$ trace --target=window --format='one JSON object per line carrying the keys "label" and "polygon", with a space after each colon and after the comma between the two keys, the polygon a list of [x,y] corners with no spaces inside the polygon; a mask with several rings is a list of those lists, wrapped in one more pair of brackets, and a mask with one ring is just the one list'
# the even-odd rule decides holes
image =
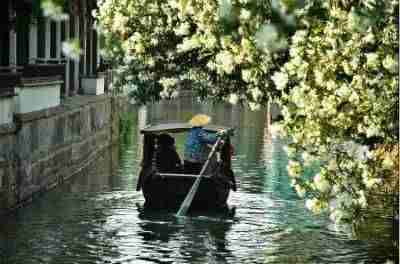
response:
{"label": "window", "polygon": [[29,16],[20,14],[21,15],[17,15],[16,27],[17,33],[17,65],[24,65],[28,63],[29,61],[29,30],[30,18]]}
{"label": "window", "polygon": [[38,18],[38,57],[40,58],[44,58],[45,56],[45,20],[43,17],[39,17],[41,18]]}
{"label": "window", "polygon": [[57,29],[56,22],[52,21],[50,24],[50,57],[52,58],[56,58],[57,56],[57,47],[56,49],[57,43]]}
{"label": "window", "polygon": [[9,21],[8,2],[7,0],[5,4],[4,2],[4,7],[0,8],[0,66],[8,66],[9,64],[9,31],[8,29],[9,25]]}

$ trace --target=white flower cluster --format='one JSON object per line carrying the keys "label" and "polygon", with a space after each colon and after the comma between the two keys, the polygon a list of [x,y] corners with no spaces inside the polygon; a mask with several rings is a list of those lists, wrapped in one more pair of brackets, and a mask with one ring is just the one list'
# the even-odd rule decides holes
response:
{"label": "white flower cluster", "polygon": [[288,84],[289,78],[288,74],[283,71],[281,72],[278,71],[274,73],[274,74],[271,78],[276,86],[278,90],[283,90],[286,86]]}
{"label": "white flower cluster", "polygon": [[216,65],[220,71],[218,72],[221,74],[225,73],[230,74],[231,74],[234,69],[234,59],[232,54],[228,51],[224,50],[216,55]]}
{"label": "white flower cluster", "polygon": [[293,145],[302,150],[307,150],[320,158],[322,162],[320,171],[310,180],[302,177],[302,172],[308,165],[306,161],[289,161],[288,172],[293,179],[292,185],[301,198],[307,195],[306,207],[316,214],[327,210],[334,222],[355,222],[361,218],[360,208],[367,208],[370,194],[385,182],[383,175],[393,174],[394,166],[392,160],[377,154],[375,145],[363,145],[376,138],[388,144],[395,142],[394,135],[386,131],[392,125],[393,119],[389,113],[393,113],[398,97],[396,95],[398,79],[397,72],[397,36],[392,35],[396,27],[393,17],[395,2],[386,0],[385,18],[376,24],[367,18],[361,17],[351,8],[325,5],[328,20],[320,21],[313,19],[312,23],[307,23],[309,17],[305,16],[300,18],[307,28],[295,32],[291,40],[290,50],[290,59],[272,78],[277,89],[283,92],[281,100],[284,126],[293,139]]}
{"label": "white flower cluster", "polygon": [[41,1],[41,7],[43,11],[44,16],[51,18],[52,20],[59,21],[64,21],[69,19],[69,18],[68,14],[64,13],[63,10],[62,6],[60,6],[55,3],[51,0],[45,0]]}
{"label": "white flower cluster", "polygon": [[[157,80],[162,78],[174,71],[176,75],[186,74],[181,69],[191,66],[197,70],[218,75],[218,79],[231,78],[235,75],[242,77],[243,81],[248,84],[249,93],[244,89],[234,89],[233,83],[226,82],[226,94],[220,94],[214,84],[209,83],[210,89],[207,95],[216,95],[220,98],[235,103],[241,98],[248,101],[249,107],[254,110],[258,110],[268,97],[267,91],[274,88],[268,81],[275,67],[272,50],[283,47],[281,44],[286,41],[281,39],[275,27],[269,24],[271,16],[271,11],[268,3],[242,0],[205,1],[195,0],[184,1],[176,0],[164,1],[160,0],[152,1],[124,1],[103,0],[98,2],[99,10],[92,14],[96,19],[96,28],[103,34],[107,58],[119,63],[129,56],[136,57],[131,63],[153,74],[156,70]],[[200,64],[188,65],[191,54],[196,54]],[[181,63],[173,64],[174,59]]]}
{"label": "white flower cluster", "polygon": [[62,44],[62,51],[65,56],[73,60],[79,60],[79,58],[82,53],[82,51],[80,47],[79,40],[75,39],[71,39],[73,40],[65,41]]}
{"label": "white flower cluster", "polygon": [[163,88],[163,89],[160,94],[161,97],[165,99],[174,98],[176,98],[179,94],[177,87],[178,79],[176,78],[167,78],[163,77],[158,81],[161,85]]}

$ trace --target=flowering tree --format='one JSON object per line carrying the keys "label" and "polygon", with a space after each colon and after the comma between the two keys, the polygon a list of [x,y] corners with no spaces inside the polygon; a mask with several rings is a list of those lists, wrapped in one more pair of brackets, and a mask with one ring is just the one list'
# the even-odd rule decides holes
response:
{"label": "flowering tree", "polygon": [[[201,97],[228,101],[232,103],[247,103],[251,109],[257,109],[271,98],[279,100],[284,118],[283,123],[286,132],[292,139],[289,150],[291,160],[288,166],[293,186],[299,195],[306,198],[306,206],[315,213],[328,212],[335,222],[358,222],[369,208],[372,194],[394,179],[398,182],[398,137],[395,124],[398,95],[398,30],[396,26],[398,19],[398,4],[396,0],[273,0],[269,1],[247,0],[98,0],[99,9],[92,14],[97,18],[97,28],[104,38],[103,57],[112,62],[118,74],[115,85],[129,88],[133,97],[140,103],[176,96],[186,84]],[[317,159],[320,169],[316,175],[305,176],[307,169]]]}
{"label": "flowering tree", "polygon": [[[386,184],[391,183],[397,185],[398,178],[398,163],[394,162],[398,156],[398,136],[395,122],[398,118],[398,103],[398,32],[396,26],[398,19],[398,1],[328,1],[319,3],[315,1],[304,8],[304,15],[299,16],[300,28],[291,39],[290,58],[273,77],[276,85],[282,92],[281,101],[285,129],[293,140],[292,159],[288,167],[289,172],[293,179],[292,183],[299,195],[304,197],[307,193],[306,206],[315,213],[328,211],[332,219],[338,222],[352,222],[361,220],[372,194]],[[322,162],[320,172],[312,178],[299,177],[314,158]],[[318,7],[318,16],[311,16],[306,11]],[[394,182],[389,181],[396,172],[397,177]],[[295,156],[296,150],[301,152],[302,156]]]}
{"label": "flowering tree", "polygon": [[[107,0],[100,2],[98,14],[99,29],[106,38],[106,55],[119,63],[119,85],[134,83],[133,94],[140,102],[176,96],[185,79],[200,96],[237,103],[238,101],[247,102],[252,109],[256,109],[270,98],[279,96],[284,116],[284,127],[293,140],[293,152],[301,151],[302,157],[294,155],[288,167],[289,173],[293,178],[292,184],[300,196],[307,195],[306,206],[315,213],[329,210],[332,220],[339,222],[351,222],[359,220],[368,206],[369,196],[393,174],[394,163],[389,154],[394,152],[393,144],[399,141],[393,134],[394,122],[393,114],[397,97],[397,57],[396,1],[303,1],[303,6],[299,8],[296,1],[265,1],[240,0],[202,1],[193,0],[175,1],[116,1]],[[321,171],[312,178],[300,177],[314,157],[320,161]],[[292,23],[295,16],[298,22],[297,29],[292,38],[284,26]],[[290,45],[288,50],[286,39]]]}
{"label": "flowering tree", "polygon": [[175,0],[139,1],[128,0],[118,1],[105,0],[99,2],[99,10],[95,14],[98,21],[98,28],[105,38],[105,56],[115,62],[118,66],[119,79],[117,85],[129,85],[132,89],[132,94],[140,103],[155,99],[174,97],[186,82],[201,97],[211,97],[217,100],[225,100],[234,103],[240,101],[248,103],[252,109],[256,109],[276,94],[276,89],[269,77],[278,67],[285,56],[277,51],[285,47],[286,42],[284,38],[280,38],[278,31],[269,24],[273,16],[270,1],[233,0],[211,1],[190,0],[182,1]]}

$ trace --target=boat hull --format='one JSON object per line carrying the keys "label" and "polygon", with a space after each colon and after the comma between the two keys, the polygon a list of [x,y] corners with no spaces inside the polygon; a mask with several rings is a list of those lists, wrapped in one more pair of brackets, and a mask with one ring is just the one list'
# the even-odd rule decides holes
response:
{"label": "boat hull", "polygon": [[[143,192],[145,199],[145,207],[150,208],[158,208],[162,209],[171,208],[179,208],[188,193],[196,178],[182,177],[161,177],[152,175],[151,179],[145,182],[143,186]],[[227,201],[230,191],[230,187],[227,182],[221,181],[216,178],[202,178],[198,189],[191,204],[190,210],[198,209],[203,210],[223,209],[227,208]]]}

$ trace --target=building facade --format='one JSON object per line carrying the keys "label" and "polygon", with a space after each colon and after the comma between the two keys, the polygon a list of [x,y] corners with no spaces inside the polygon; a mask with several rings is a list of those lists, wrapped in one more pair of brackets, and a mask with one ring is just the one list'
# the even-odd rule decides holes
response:
{"label": "building facade", "polygon": [[[63,21],[53,21],[43,16],[40,6],[40,0],[2,0],[0,6],[0,94],[12,94],[13,87],[17,87],[28,78],[30,83],[35,83],[35,79],[43,81],[44,79],[53,80],[57,79],[62,81],[59,97],[64,98],[84,92],[81,85],[83,79],[96,77],[98,67],[100,62],[99,49],[99,39],[93,27],[94,20],[91,15],[91,11],[96,7],[96,0],[71,0],[65,1],[65,10],[69,15],[69,20]],[[72,60],[64,56],[62,52],[62,42],[73,38],[78,39],[82,52],[78,60]]]}
{"label": "building facade", "polygon": [[[97,72],[100,65],[99,48],[99,39],[93,27],[94,21],[90,13],[96,6],[96,0],[66,0],[65,11],[70,15],[67,21],[53,21],[43,16],[40,6],[40,0],[0,0],[0,215],[21,206],[35,197],[79,174],[109,146],[117,141],[119,134],[119,114],[125,104],[122,98],[102,94],[107,86],[105,79],[110,80],[108,76]],[[73,60],[62,54],[62,43],[70,39],[78,39],[82,50],[78,60]]]}

